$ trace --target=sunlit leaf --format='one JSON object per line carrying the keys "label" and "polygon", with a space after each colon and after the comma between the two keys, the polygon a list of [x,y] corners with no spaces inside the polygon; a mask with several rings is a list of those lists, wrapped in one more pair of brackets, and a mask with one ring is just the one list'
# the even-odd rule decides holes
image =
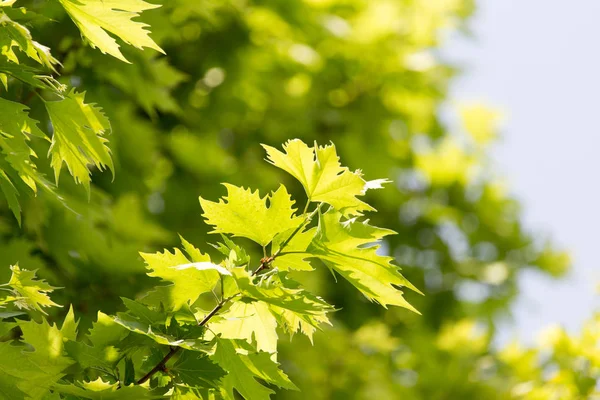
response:
{"label": "sunlit leaf", "polygon": [[161,48],[150,38],[149,33],[146,29],[147,25],[143,23],[133,21],[132,18],[138,17],[142,11],[153,9],[160,6],[140,0],[58,0],[62,5],[92,47],[98,47],[103,53],[107,53],[123,61],[127,62],[120,50],[116,40],[107,33],[110,32],[125,42],[140,49],[147,47],[162,52]]}

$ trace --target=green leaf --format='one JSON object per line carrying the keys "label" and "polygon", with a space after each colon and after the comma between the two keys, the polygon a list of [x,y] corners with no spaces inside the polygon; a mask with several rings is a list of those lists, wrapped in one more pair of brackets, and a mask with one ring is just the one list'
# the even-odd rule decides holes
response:
{"label": "green leaf", "polygon": [[74,396],[85,399],[100,400],[120,400],[143,399],[152,399],[165,398],[162,394],[151,391],[146,387],[137,385],[122,386],[116,383],[105,382],[100,376],[95,381],[83,382],[77,382],[77,384],[57,384],[52,388],[61,393]]}
{"label": "green leaf", "polygon": [[102,136],[110,132],[110,123],[101,110],[93,105],[84,103],[84,93],[77,94],[73,89],[62,101],[45,102],[54,130],[50,150],[52,157],[52,164],[55,174],[55,179],[58,184],[59,177],[63,162],[67,164],[68,169],[77,182],[83,184],[89,193],[90,188],[91,174],[88,164],[94,164],[100,171],[107,167],[114,173],[114,168],[109,149],[106,145],[107,139]]}
{"label": "green leaf", "polygon": [[230,308],[224,313],[220,315],[220,320],[210,323],[210,331],[215,333],[226,339],[243,339],[252,344],[253,337],[256,341],[258,350],[274,354],[277,350],[277,342],[278,338],[276,330],[277,326],[277,322],[266,303],[256,301],[250,302],[239,301],[232,304]]}
{"label": "green leaf", "polygon": [[[0,373],[0,394],[5,395],[7,399],[20,399],[25,398],[40,399],[50,390],[48,389],[66,374],[62,371],[69,365],[67,363],[58,366],[53,363],[49,366],[42,360],[37,360],[32,351],[24,351],[24,346],[14,346],[7,342],[0,342]],[[26,393],[28,397],[21,395],[21,393]]]}
{"label": "green leaf", "polygon": [[285,275],[285,273],[280,273],[276,275],[271,275],[266,279],[261,276],[258,284],[254,284],[251,276],[244,268],[236,268],[231,271],[234,277],[238,287],[243,296],[278,306],[302,314],[317,315],[332,311],[332,307],[323,300],[299,288],[299,286]]}
{"label": "green leaf", "polygon": [[104,348],[112,345],[119,344],[130,332],[120,325],[114,322],[113,318],[101,312],[98,312],[98,316],[96,322],[94,322],[92,328],[87,336],[92,345],[100,348]]}
{"label": "green leaf", "polygon": [[169,311],[176,311],[186,304],[193,304],[202,293],[209,292],[215,287],[221,276],[231,274],[224,268],[210,262],[210,257],[202,253],[183,239],[184,247],[194,262],[190,261],[178,248],[172,254],[168,251],[153,253],[141,253],[149,270],[148,276],[157,277],[173,284],[158,287],[142,299],[145,303],[157,306],[161,304]]}
{"label": "green leaf", "polygon": [[21,222],[21,207],[18,198],[19,192],[16,188],[11,180],[5,172],[0,168],[0,187],[7,201],[9,207],[11,211],[17,220],[20,226]]}
{"label": "green leaf", "polygon": [[14,291],[17,296],[15,302],[16,306],[23,309],[32,310],[36,310],[44,314],[46,314],[43,308],[48,307],[59,306],[52,301],[48,295],[56,288],[51,286],[43,280],[36,279],[36,271],[21,270],[18,265],[11,266],[12,275],[8,284]]}
{"label": "green leaf", "polygon": [[195,389],[181,385],[175,386],[175,388],[171,398],[174,400],[214,400],[214,397],[209,397],[208,392],[205,397],[199,393],[197,389]]}
{"label": "green leaf", "polygon": [[[27,346],[13,346],[8,342],[0,342],[0,378],[0,393],[11,393],[16,387],[26,393],[32,399],[41,399],[57,381],[66,374],[65,369],[74,363],[64,355],[63,342],[64,338],[63,333],[55,326],[50,326],[44,318],[40,324],[33,321],[20,321],[19,325],[23,333],[23,338]],[[12,379],[13,385],[9,384]]]}
{"label": "green leaf", "polygon": [[23,65],[16,64],[0,57],[0,79],[6,89],[8,86],[8,82],[7,75],[19,80],[35,88],[49,90],[55,93],[60,94],[66,90],[66,85],[60,83],[51,76],[45,75],[40,71],[38,69]]}
{"label": "green leaf", "polygon": [[97,320],[87,336],[91,346],[81,342],[69,341],[65,343],[65,349],[70,357],[77,361],[81,367],[85,369],[93,366],[103,368],[107,370],[112,370],[121,357],[121,352],[115,346],[120,345],[125,337],[131,332],[125,328],[114,322],[113,318],[99,311]]}
{"label": "green leaf", "polygon": [[257,351],[248,343],[241,341],[235,341],[235,345],[237,349],[238,354],[244,354],[248,357],[242,357],[242,360],[255,375],[263,380],[280,388],[291,390],[299,390],[290,380],[286,374],[279,368],[279,364],[274,360],[268,352]]}
{"label": "green leaf", "polygon": [[261,277],[258,284],[254,284],[248,272],[243,268],[236,268],[231,271],[239,290],[245,298],[267,303],[274,315],[286,331],[294,334],[300,327],[304,333],[312,339],[312,333],[323,323],[329,323],[327,313],[333,311],[333,307],[320,298],[300,288],[298,284],[287,277],[284,273],[272,274],[267,278]]}
{"label": "green leaf", "polygon": [[338,272],[365,295],[370,300],[375,301],[384,306],[393,305],[404,307],[419,313],[404,298],[401,291],[396,287],[407,287],[420,293],[417,289],[400,274],[399,268],[391,263],[393,259],[391,257],[377,254],[379,247],[377,243],[382,238],[396,232],[386,229],[370,226],[367,221],[360,222],[355,219],[343,220],[343,214],[334,210],[330,210],[320,215],[317,235],[308,250],[320,259],[330,268]]}
{"label": "green leaf", "polygon": [[73,306],[71,306],[64,320],[60,331],[64,339],[74,341],[77,339],[77,331],[79,322],[75,320],[75,318]]}
{"label": "green leaf", "polygon": [[54,65],[59,63],[51,54],[49,48],[34,41],[28,29],[24,26],[10,19],[6,13],[0,11],[0,48],[1,54],[5,56],[9,60],[14,63],[19,64],[19,59],[16,53],[14,52],[13,47],[17,47],[30,58],[42,65],[55,72]]}
{"label": "green leaf", "polygon": [[268,353],[261,353],[257,354],[252,352],[251,347],[244,346],[244,342],[240,342],[218,338],[216,350],[212,358],[229,373],[222,379],[221,394],[227,400],[235,400],[234,390],[238,392],[247,400],[268,400],[273,391],[260,384],[256,379],[261,379],[283,388],[295,389],[295,386],[291,383],[285,374],[278,370],[277,364],[272,361]]}
{"label": "green leaf", "polygon": [[30,359],[34,360],[40,364],[64,369],[73,363],[70,359],[64,356],[64,340],[69,339],[65,336],[70,336],[73,334],[71,325],[68,321],[61,330],[55,325],[51,325],[43,318],[41,324],[34,321],[19,321],[18,324],[23,333],[23,340],[34,348],[33,352],[29,353]]}
{"label": "green leaf", "polygon": [[181,235],[180,238],[183,248],[189,258],[193,263],[210,262],[210,257],[206,254],[203,253],[184,238]]}
{"label": "green leaf", "polygon": [[[312,228],[305,231],[297,232],[287,244],[281,254],[276,257],[271,264],[275,267],[282,271],[293,270],[306,271],[310,271],[314,269],[307,260],[310,256],[307,250],[316,233],[316,228]],[[272,252],[276,255],[281,246],[292,234],[292,229],[276,236],[272,244]]]}
{"label": "green leaf", "polygon": [[352,172],[347,168],[341,166],[334,145],[308,147],[305,143],[298,139],[293,139],[283,145],[284,153],[270,146],[263,145],[267,153],[268,161],[275,166],[284,170],[289,173],[302,183],[309,200],[313,202],[324,202],[329,204],[346,215],[354,215],[359,214],[363,211],[374,210],[368,205],[355,197],[364,194],[366,183],[359,171]]}
{"label": "green leaf", "polygon": [[[26,134],[48,140],[46,135],[37,127],[38,121],[30,118],[27,112],[29,108],[20,103],[17,103],[0,98],[0,130],[6,137],[10,137],[14,136],[19,137],[23,137],[23,142],[29,139]],[[30,150],[27,152],[35,157],[35,153]],[[21,149],[8,149],[13,151]],[[9,153],[9,151],[5,151],[5,153]],[[14,165],[13,161],[10,165]]]}
{"label": "green leaf", "polygon": [[[0,148],[4,156],[6,161],[24,183],[36,194],[38,185],[52,192],[51,184],[39,173],[35,164],[32,159],[38,156],[35,153],[28,145],[29,135],[40,138],[47,139],[46,135],[37,127],[37,122],[29,117],[26,111],[28,108],[22,104],[13,102],[0,98]],[[20,208],[12,207],[11,201],[9,201],[13,212],[19,221],[20,219]],[[9,176],[3,171],[4,175],[0,179],[10,181]]]}
{"label": "green leaf", "polygon": [[[5,319],[12,318],[18,316],[27,314],[25,312],[11,311],[7,311],[5,312],[0,312],[0,320]],[[7,331],[3,329],[8,329],[8,330],[12,329],[10,323],[4,323],[0,322],[0,337],[6,334],[9,331]]]}
{"label": "green leaf", "polygon": [[221,378],[227,374],[220,366],[212,362],[208,356],[204,354],[184,350],[179,357],[169,369],[170,373],[176,376],[180,382],[192,387],[203,388],[218,388]]}
{"label": "green leaf", "polygon": [[[228,194],[217,203],[200,198],[200,203],[203,210],[207,223],[216,227],[211,233],[226,233],[235,236],[248,238],[263,246],[269,244],[277,234],[299,226],[304,220],[300,217],[294,216],[295,209],[293,208],[294,202],[283,185],[270,195],[261,199],[258,191],[252,192],[250,190],[228,184],[223,184],[227,189]],[[270,202],[267,208],[267,198]]]}
{"label": "green leaf", "polygon": [[250,262],[250,258],[245,249],[235,243],[225,235],[221,235],[223,242],[211,245],[228,258],[225,261],[227,266],[235,267],[240,266],[246,265]]}
{"label": "green leaf", "polygon": [[123,300],[129,312],[124,313],[118,313],[114,320],[118,324],[133,332],[147,337],[162,345],[175,346],[181,347],[189,350],[202,351],[209,351],[214,346],[209,342],[202,339],[204,332],[204,328],[196,324],[179,326],[176,321],[170,321],[170,326],[165,326],[169,318],[166,314],[151,309],[138,302],[124,298]]}
{"label": "green leaf", "polygon": [[[27,394],[20,389],[17,384],[19,382],[18,378],[8,374],[8,370],[6,368],[6,362],[0,361],[0,369],[3,373],[0,376],[0,398],[8,400],[13,399],[23,399],[27,398]],[[4,350],[6,347],[2,344],[0,344],[0,350]],[[9,355],[9,354],[2,352],[4,357]],[[9,365],[8,368],[12,368]],[[16,368],[18,366],[13,366]]]}
{"label": "green leaf", "polygon": [[111,370],[119,360],[119,352],[113,347],[103,347],[105,348],[90,346],[81,342],[68,341],[65,345],[65,349],[70,358],[76,361],[83,370],[91,367],[102,368],[106,370]]}
{"label": "green leaf", "polygon": [[159,5],[147,3],[141,0],[58,0],[80,30],[82,35],[87,39],[92,47],[100,49],[103,53],[107,53],[123,61],[128,62],[119,49],[117,42],[106,32],[110,32],[125,42],[140,49],[147,47],[164,53],[162,49],[150,38],[149,33],[145,28],[149,25],[131,20],[139,16],[141,12],[159,7]]}

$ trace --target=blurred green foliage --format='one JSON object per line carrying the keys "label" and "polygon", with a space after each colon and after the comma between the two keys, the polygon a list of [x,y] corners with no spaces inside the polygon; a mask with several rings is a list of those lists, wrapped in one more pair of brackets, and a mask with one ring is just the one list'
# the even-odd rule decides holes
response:
{"label": "blurred green foliage", "polygon": [[[107,136],[116,176],[93,168],[91,194],[65,176],[55,192],[23,192],[20,196],[23,222],[21,228],[4,197],[0,197],[0,281],[8,281],[11,263],[35,270],[53,286],[65,286],[52,298],[61,304],[72,304],[88,327],[99,309],[113,314],[120,304],[119,296],[134,297],[150,285],[137,251],[152,251],[178,243],[177,232],[195,243],[214,243],[202,220],[197,198],[218,198],[225,192],[221,182],[273,191],[281,182],[298,194],[303,190],[291,177],[263,162],[259,143],[277,146],[290,138],[335,143],[346,166],[362,168],[367,179],[388,178],[395,182],[384,191],[371,191],[366,198],[379,212],[368,214],[374,224],[400,232],[385,238],[384,252],[396,258],[406,277],[426,295],[405,294],[422,316],[399,309],[381,309],[355,294],[346,282],[319,278],[330,273],[324,268],[310,276],[297,273],[295,277],[338,308],[333,329],[315,334],[314,347],[303,337],[283,346],[279,361],[302,392],[279,392],[278,397],[322,399],[368,398],[381,399],[592,399],[599,380],[598,319],[593,320],[579,339],[555,332],[543,350],[523,349],[516,344],[499,351],[491,347],[498,318],[506,317],[518,292],[517,277],[528,268],[560,277],[570,265],[569,256],[529,231],[521,222],[519,205],[490,165],[488,152],[498,134],[499,113],[479,103],[452,108],[447,89],[458,71],[439,54],[445,37],[456,31],[468,31],[468,20],[475,8],[473,0],[171,0],[135,19],[151,25],[152,37],[167,55],[124,45],[119,49],[130,65],[88,46],[67,14],[56,2],[22,1],[15,3],[30,11],[25,21],[33,38],[53,49],[58,82],[86,92],[86,101],[98,104],[111,122],[112,134]],[[26,104],[45,132],[50,122],[41,99],[29,95],[30,87],[16,81],[0,92],[3,99]],[[38,156],[39,173],[52,177],[47,141],[33,139],[30,145]],[[440,115],[449,107],[459,123],[448,123]],[[51,100],[49,89],[41,94]]]}

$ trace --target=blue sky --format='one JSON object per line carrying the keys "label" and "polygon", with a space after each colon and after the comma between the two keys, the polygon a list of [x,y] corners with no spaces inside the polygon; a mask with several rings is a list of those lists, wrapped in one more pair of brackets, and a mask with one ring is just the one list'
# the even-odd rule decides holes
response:
{"label": "blue sky", "polygon": [[506,117],[502,127],[502,137],[492,153],[498,171],[509,183],[513,194],[522,201],[525,221],[532,231],[547,234],[558,244],[571,252],[574,262],[574,269],[567,278],[558,281],[532,273],[525,274],[519,281],[522,293],[514,308],[515,324],[506,323],[501,333],[501,343],[515,336],[530,343],[544,327],[557,323],[564,326],[571,332],[578,332],[582,322],[600,308],[600,297],[595,291],[600,282],[600,188],[600,138],[598,126],[600,87],[600,52],[597,41],[600,36],[600,0],[574,0],[567,2],[555,0],[479,0],[479,9],[470,25],[474,35],[473,39],[454,38],[447,43],[444,56],[463,66],[464,74],[453,86],[452,95],[455,100],[482,101],[503,111]]}

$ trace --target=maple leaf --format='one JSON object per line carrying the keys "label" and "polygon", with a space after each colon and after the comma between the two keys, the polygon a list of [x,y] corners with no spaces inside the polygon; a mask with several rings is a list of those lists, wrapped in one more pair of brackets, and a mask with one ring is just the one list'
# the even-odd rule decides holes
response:
{"label": "maple leaf", "polygon": [[32,310],[36,310],[46,315],[43,307],[59,306],[51,300],[48,294],[57,288],[51,286],[43,280],[36,279],[36,271],[23,270],[17,265],[11,266],[12,275],[7,285],[13,289],[16,295],[15,304],[20,308]]}
{"label": "maple leaf", "polygon": [[142,301],[157,306],[161,304],[170,311],[176,311],[186,304],[193,304],[202,293],[209,292],[215,287],[221,276],[231,274],[224,268],[210,262],[210,257],[202,253],[182,238],[183,245],[190,258],[186,257],[178,248],[172,253],[168,251],[153,253],[140,253],[150,271],[148,275],[152,277],[157,277],[172,284],[165,286],[160,286],[146,296]]}
{"label": "maple leaf", "polygon": [[151,4],[141,0],[58,0],[80,30],[82,35],[87,39],[92,47],[100,49],[103,53],[107,53],[125,62],[129,62],[122,54],[115,39],[106,32],[109,32],[117,36],[125,42],[138,48],[148,47],[163,53],[165,52],[149,37],[149,32],[145,29],[148,25],[143,23],[132,21],[132,18],[138,17],[141,12],[159,7],[160,5]]}
{"label": "maple leaf", "polygon": [[320,298],[300,288],[299,284],[287,277],[285,273],[272,274],[268,279],[259,281],[259,284],[254,284],[248,272],[243,268],[235,268],[231,270],[236,285],[244,298],[266,303],[274,316],[288,332],[293,333],[300,328],[310,339],[314,330],[319,328],[322,323],[329,323],[326,313],[333,312],[333,307]]}
{"label": "maple leaf", "polygon": [[249,302],[239,301],[232,304],[228,311],[220,315],[220,320],[210,323],[210,331],[220,335],[222,338],[231,339],[244,339],[250,343],[255,339],[258,350],[274,354],[277,350],[277,322],[266,303],[254,301]]}
{"label": "maple leaf", "polygon": [[[228,184],[223,184],[227,189],[228,194],[217,203],[200,198],[200,203],[203,210],[207,223],[216,227],[211,233],[225,233],[240,237],[246,237],[263,246],[269,244],[276,235],[289,229],[297,227],[303,222],[303,218],[293,215],[296,210],[292,208],[294,203],[283,184],[269,196],[261,198],[258,192]],[[265,202],[269,199],[269,208]]]}
{"label": "maple leaf", "polygon": [[114,168],[109,149],[106,145],[107,139],[102,136],[110,131],[110,123],[101,110],[93,105],[84,103],[84,93],[77,93],[73,90],[61,101],[44,102],[54,129],[50,151],[52,158],[51,162],[55,173],[55,179],[58,184],[59,177],[63,162],[67,164],[68,169],[78,183],[83,184],[89,195],[91,178],[88,164],[94,164],[98,169],[102,170],[107,167],[114,173]]}
{"label": "maple leaf", "polygon": [[[316,228],[313,227],[305,231],[298,232],[288,241],[292,231],[287,231],[275,237],[272,244],[272,252],[279,255],[271,262],[272,266],[277,268],[281,271],[293,270],[310,271],[314,269],[307,259],[311,256],[306,252],[316,233]],[[284,251],[278,254],[282,244],[287,241]]]}
{"label": "maple leaf", "polygon": [[340,274],[364,294],[368,299],[376,301],[385,307],[387,304],[404,307],[417,312],[403,297],[402,292],[396,287],[407,287],[420,293],[417,289],[400,274],[399,268],[391,263],[392,257],[377,254],[378,247],[376,243],[382,238],[395,232],[369,225],[367,221],[359,222],[355,218],[343,221],[343,215],[339,212],[332,209],[325,213],[320,215],[317,235],[309,247],[308,252],[322,260],[327,266]]}
{"label": "maple leaf", "polygon": [[45,75],[38,69],[22,64],[18,64],[8,61],[5,57],[4,59],[0,58],[0,81],[7,90],[8,88],[8,75],[27,84],[35,88],[49,90],[55,93],[60,94],[66,90],[66,85],[62,84],[50,75]]}
{"label": "maple leaf", "polygon": [[214,354],[211,358],[229,373],[222,379],[221,394],[227,400],[235,400],[234,389],[247,400],[268,400],[273,391],[259,383],[259,379],[286,389],[297,390],[296,386],[291,382],[287,376],[277,368],[277,364],[271,359],[269,353],[257,352],[244,341],[217,339],[217,346]]}
{"label": "maple leaf", "polygon": [[[46,135],[37,127],[37,122],[29,117],[27,113],[28,108],[22,104],[13,102],[0,98],[0,149],[5,157],[4,161],[10,165],[18,177],[35,193],[38,184],[52,192],[51,184],[39,173],[35,164],[32,159],[37,154],[28,146],[29,135],[41,138],[47,139]],[[10,178],[11,172],[4,165],[0,174],[0,186],[4,192],[12,212],[20,223],[20,206],[16,197],[18,193],[15,186],[18,182],[13,182]]]}
{"label": "maple leaf", "polygon": [[[124,338],[128,335],[130,331],[124,327],[114,322],[113,318],[101,312],[98,312],[98,317],[87,337],[91,345],[81,342],[77,342],[70,338],[65,344],[65,349],[70,357],[76,361],[84,369],[94,366],[104,368],[108,370],[113,369],[116,363],[120,360],[121,356],[120,352],[115,346],[122,343]],[[65,329],[63,324],[63,330]]]}
{"label": "maple leaf", "polygon": [[55,72],[54,65],[59,63],[51,54],[49,48],[34,41],[28,29],[24,26],[10,19],[6,13],[0,11],[0,51],[8,60],[19,65],[20,61],[13,48],[17,47],[30,58],[42,65]]}
{"label": "maple leaf", "polygon": [[364,194],[366,182],[359,171],[353,172],[340,164],[334,145],[308,147],[304,142],[298,139],[287,141],[283,147],[284,153],[270,146],[262,145],[267,152],[267,161],[291,174],[303,185],[309,201],[314,202],[325,202],[346,215],[359,214],[363,211],[375,210],[370,206],[355,197]]}
{"label": "maple leaf", "polygon": [[151,309],[140,303],[129,299],[123,298],[123,302],[129,311],[117,313],[113,321],[134,333],[145,336],[153,340],[157,343],[164,345],[181,347],[189,350],[208,351],[212,348],[210,342],[200,339],[203,335],[205,327],[199,326],[195,323],[191,325],[180,326],[176,321],[171,320],[169,326],[166,325],[169,317],[166,313]]}
{"label": "maple leaf", "polygon": [[227,374],[221,367],[211,361],[207,355],[201,353],[184,350],[178,358],[169,369],[170,373],[178,377],[180,381],[185,383],[190,386],[200,388],[213,388],[217,387],[221,378]]}
{"label": "maple leaf", "polygon": [[[29,347],[14,346],[7,342],[0,343],[0,351],[2,355],[0,362],[0,394],[15,392],[15,388],[27,393],[27,398],[40,399],[46,395],[54,384],[66,374],[65,369],[74,363],[64,355],[63,343],[67,335],[72,338],[73,328],[71,322],[66,322],[61,330],[54,325],[49,325],[47,321],[42,318],[42,323],[31,321],[19,321],[19,326],[23,333],[22,339]],[[9,384],[12,379],[13,385]]]}

